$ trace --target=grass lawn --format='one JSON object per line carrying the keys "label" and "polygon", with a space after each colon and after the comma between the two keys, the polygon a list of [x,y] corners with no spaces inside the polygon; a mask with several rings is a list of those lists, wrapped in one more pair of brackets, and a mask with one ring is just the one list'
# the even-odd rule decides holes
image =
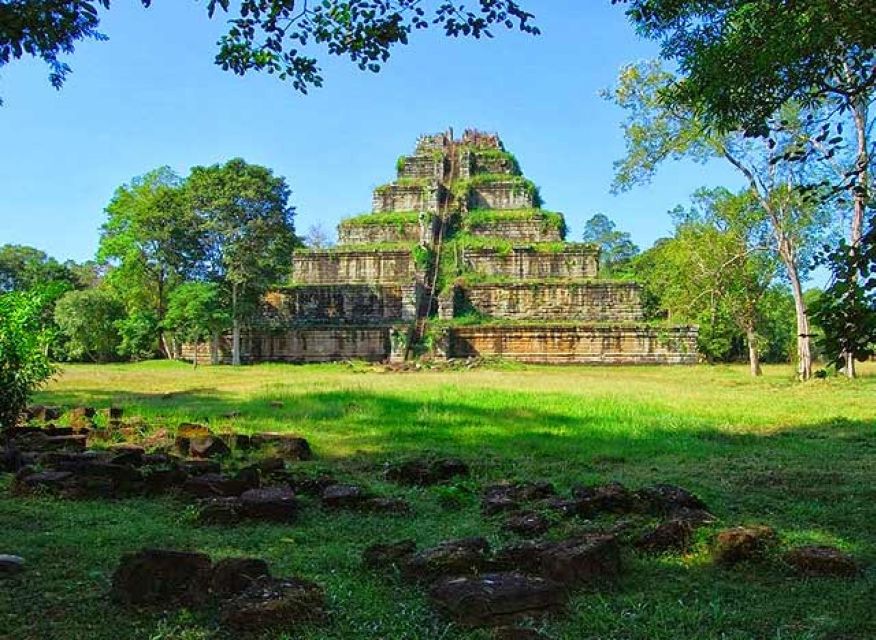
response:
{"label": "grass lawn", "polygon": [[[113,403],[157,426],[175,427],[181,421],[207,422],[218,430],[297,432],[309,440],[319,460],[301,465],[326,469],[381,493],[409,498],[415,513],[401,517],[348,513],[330,514],[308,505],[296,525],[248,525],[226,528],[196,526],[190,506],[170,498],[74,503],[47,498],[10,498],[4,478],[0,501],[1,552],[24,555],[29,567],[20,577],[0,582],[0,638],[183,639],[222,637],[213,611],[133,612],[112,606],[106,595],[119,555],[149,545],[203,550],[215,557],[246,555],[266,558],[277,576],[296,575],[317,581],[328,589],[333,618],[328,627],[300,630],[288,638],[488,638],[487,633],[461,630],[432,613],[422,591],[360,567],[360,551],[371,543],[411,537],[424,546],[452,537],[483,534],[495,545],[515,539],[499,530],[501,520],[481,516],[476,491],[498,479],[551,480],[563,491],[575,484],[617,480],[632,488],[659,482],[676,483],[699,494],[721,521],[698,532],[696,550],[688,556],[649,557],[626,551],[624,576],[612,592],[577,593],[567,616],[551,619],[543,628],[548,638],[640,640],[723,639],[873,639],[876,629],[876,366],[863,366],[861,380],[828,379],[796,384],[790,367],[766,367],[762,379],[750,379],[745,366],[659,368],[531,367],[512,366],[464,371],[381,373],[362,365],[204,367],[194,370],[180,363],[158,362],[122,365],[70,366],[35,400],[45,404],[108,406]],[[800,579],[776,560],[726,569],[711,565],[707,538],[719,527],[762,522],[778,529],[782,549],[801,543],[832,543],[858,556],[869,567],[859,579]],[[461,456],[473,466],[473,477],[458,483],[463,498],[457,507],[446,507],[446,488],[407,489],[382,481],[379,464],[423,449]]]}

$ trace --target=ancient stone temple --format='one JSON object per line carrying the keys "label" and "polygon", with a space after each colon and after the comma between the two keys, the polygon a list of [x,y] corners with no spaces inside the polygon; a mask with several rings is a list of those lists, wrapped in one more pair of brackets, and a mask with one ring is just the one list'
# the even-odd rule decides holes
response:
{"label": "ancient stone temple", "polygon": [[396,360],[413,357],[454,358],[494,356],[535,363],[691,363],[696,361],[696,329],[645,323],[640,288],[636,283],[599,279],[599,250],[589,245],[565,242],[565,223],[562,214],[542,210],[538,188],[522,174],[517,161],[496,135],[467,130],[460,139],[446,133],[419,138],[413,155],[398,158],[396,180],[374,190],[371,213],[343,220],[338,228],[338,245],[329,249],[297,251],[293,257],[293,279],[289,286],[266,295],[264,309],[242,341],[243,361],[319,362],[345,359]]}

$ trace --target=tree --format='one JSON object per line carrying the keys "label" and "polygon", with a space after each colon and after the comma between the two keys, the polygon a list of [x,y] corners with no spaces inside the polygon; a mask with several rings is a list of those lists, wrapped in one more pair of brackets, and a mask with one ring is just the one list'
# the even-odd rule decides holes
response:
{"label": "tree", "polygon": [[67,265],[62,265],[42,251],[28,246],[7,244],[0,247],[0,292],[21,291],[57,281],[73,284],[74,277]]}
{"label": "tree", "polygon": [[304,245],[310,248],[319,249],[330,247],[333,243],[329,235],[321,224],[310,225],[304,237]]}
{"label": "tree", "polygon": [[46,353],[51,336],[42,323],[41,317],[45,303],[42,298],[44,293],[39,287],[27,290],[0,294],[0,390],[0,426],[14,426],[25,408],[31,393],[51,377],[55,370]]}
{"label": "tree", "polygon": [[770,227],[773,249],[781,260],[794,297],[798,342],[798,374],[801,379],[809,379],[812,371],[809,320],[802,285],[808,263],[807,254],[830,214],[821,199],[812,197],[812,178],[806,174],[807,165],[784,161],[789,151],[795,146],[797,133],[806,119],[795,105],[786,106],[778,117],[781,126],[773,126],[770,138],[749,137],[742,131],[723,133],[709,129],[693,110],[682,104],[670,104],[665,101],[664,93],[676,80],[658,64],[650,62],[623,67],[617,86],[603,95],[627,111],[628,116],[623,126],[627,145],[626,157],[616,163],[615,189],[624,190],[650,180],[661,163],[669,159],[690,158],[700,162],[717,159],[727,162],[743,177]]}
{"label": "tree", "polygon": [[[181,178],[167,167],[162,167],[133,180],[130,184],[119,187],[106,209],[108,218],[102,227],[98,255],[99,260],[112,262],[113,267],[106,276],[107,284],[125,304],[129,314],[136,319],[137,331],[145,327],[145,320],[154,316],[153,329],[157,331],[165,315],[168,296],[173,287],[191,276],[203,253],[197,219],[192,211],[185,206]],[[160,336],[163,353],[169,358],[171,351],[164,336]],[[137,346],[130,344],[132,351],[142,351],[148,342],[140,339]]]}
{"label": "tree", "polygon": [[[235,4],[225,0],[206,0],[207,16],[228,15],[229,30],[218,42],[219,50],[214,61],[222,68],[243,76],[248,71],[264,71],[291,82],[296,90],[306,93],[310,86],[322,86],[323,78],[315,47],[323,47],[328,55],[347,57],[361,69],[378,72],[396,46],[408,44],[412,32],[434,26],[442,28],[447,36],[492,37],[491,28],[516,28],[525,33],[539,34],[532,22],[533,16],[525,11],[516,0],[471,0],[466,4],[442,0],[427,8],[421,0],[326,0],[322,2],[303,0],[243,0]],[[99,31],[101,11],[110,9],[110,0],[14,0],[0,4],[0,67],[25,56],[40,58],[49,66],[51,84],[59,89],[72,69],[60,57],[73,52],[76,43],[86,39],[105,40],[106,36]],[[144,7],[151,6],[151,0],[139,0]]]}
{"label": "tree", "polygon": [[646,261],[637,261],[637,277],[643,280],[668,311],[686,321],[695,321],[701,325],[701,344],[704,353],[715,359],[726,359],[735,348],[738,335],[744,337],[752,375],[760,375],[760,353],[765,350],[761,326],[765,313],[765,300],[776,275],[778,264],[769,247],[769,229],[754,197],[747,190],[735,195],[725,189],[701,189],[694,196],[694,206],[688,209],[678,207],[672,213],[676,223],[674,234],[654,248]]}
{"label": "tree", "polygon": [[725,132],[740,128],[764,131],[768,120],[790,100],[811,104],[827,96],[836,95],[854,102],[871,94],[876,84],[876,12],[870,0],[613,0],[626,5],[626,12],[642,36],[661,42],[661,56],[678,64],[682,78],[668,89],[668,101],[693,107],[701,118]]}
{"label": "tree", "polygon": [[629,262],[633,257],[639,253],[639,249],[632,241],[629,233],[616,230],[616,224],[602,213],[597,213],[585,223],[582,241],[597,245],[600,249],[600,268],[605,274],[610,275]]}
{"label": "tree", "polygon": [[213,358],[215,363],[217,355],[215,351],[216,336],[231,325],[231,319],[222,300],[222,293],[217,283],[205,282],[189,282],[178,287],[171,296],[167,315],[164,322],[165,327],[177,334],[181,341],[194,343],[193,367],[198,365],[198,346],[202,341],[212,338],[214,343]]}
{"label": "tree", "polygon": [[121,341],[117,326],[118,322],[124,318],[124,308],[121,302],[105,291],[98,289],[69,291],[60,298],[55,307],[54,317],[59,328],[66,339],[66,352],[68,357],[75,360],[85,359],[96,362],[107,362],[116,359]]}
{"label": "tree", "polygon": [[115,327],[119,334],[120,342],[117,351],[118,355],[131,360],[144,360],[156,357],[160,350],[159,344],[160,326],[157,316],[150,310],[136,310],[127,314],[115,323]]}
{"label": "tree", "polygon": [[876,352],[876,216],[874,216],[869,229],[858,244],[852,245],[842,240],[837,248],[826,246],[819,258],[820,263],[829,267],[832,273],[831,282],[814,306],[813,316],[825,333],[819,343],[832,363],[839,367],[843,367],[848,377],[855,377],[854,360],[865,360]]}
{"label": "tree", "polygon": [[208,279],[221,283],[230,296],[233,332],[232,339],[232,363],[240,365],[240,341],[241,325],[266,289],[286,277],[291,269],[291,253],[298,243],[293,224],[294,210],[288,203],[290,190],[283,178],[275,176],[265,167],[249,164],[241,159],[233,159],[225,164],[193,168],[187,182],[186,190],[188,205],[197,217],[204,236],[204,253],[203,270]]}

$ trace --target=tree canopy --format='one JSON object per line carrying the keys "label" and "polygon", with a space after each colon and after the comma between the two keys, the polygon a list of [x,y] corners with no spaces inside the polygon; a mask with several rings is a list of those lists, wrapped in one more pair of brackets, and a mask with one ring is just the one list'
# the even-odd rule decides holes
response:
{"label": "tree canopy", "polygon": [[806,104],[832,94],[852,97],[871,94],[876,82],[876,6],[871,0],[613,0],[627,5],[626,12],[642,36],[661,42],[661,56],[678,64],[680,80],[666,91],[670,101],[691,106],[710,124],[726,131],[742,127],[754,131],[765,131],[765,123],[785,103],[794,99]]}
{"label": "tree canopy", "polygon": [[[346,57],[362,70],[379,71],[395,47],[408,44],[413,32],[437,26],[448,36],[492,37],[494,29],[518,29],[524,33],[538,34],[533,15],[525,11],[517,0],[470,0],[466,3],[443,0],[427,3],[420,0],[326,0],[319,2],[304,0],[206,0],[205,7],[209,19],[219,15],[227,18],[229,29],[219,40],[215,62],[222,68],[239,75],[254,71],[263,71],[290,82],[296,90],[306,93],[309,88],[322,86],[324,80],[319,59],[326,55]],[[71,70],[64,57],[72,53],[79,41],[109,39],[100,30],[101,13],[110,9],[111,0],[13,0],[0,3],[0,67],[25,56],[39,58],[48,65],[50,83],[60,89]],[[151,6],[152,0],[139,0],[144,7]]]}

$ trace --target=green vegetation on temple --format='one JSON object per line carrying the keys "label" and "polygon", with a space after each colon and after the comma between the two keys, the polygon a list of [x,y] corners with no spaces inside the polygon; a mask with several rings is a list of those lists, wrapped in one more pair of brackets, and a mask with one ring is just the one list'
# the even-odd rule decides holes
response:
{"label": "green vegetation on temple", "polygon": [[340,227],[351,226],[359,226],[372,225],[376,226],[385,225],[402,225],[419,223],[421,216],[429,216],[430,214],[424,212],[412,211],[407,211],[403,212],[383,212],[367,213],[343,219],[340,223]]}
{"label": "green vegetation on temple", "polygon": [[555,228],[562,239],[566,236],[567,228],[563,214],[536,208],[523,209],[502,210],[488,209],[474,209],[466,213],[464,222],[465,228],[472,229],[489,228],[497,224],[505,222],[526,222],[537,221],[541,223],[544,228]]}

